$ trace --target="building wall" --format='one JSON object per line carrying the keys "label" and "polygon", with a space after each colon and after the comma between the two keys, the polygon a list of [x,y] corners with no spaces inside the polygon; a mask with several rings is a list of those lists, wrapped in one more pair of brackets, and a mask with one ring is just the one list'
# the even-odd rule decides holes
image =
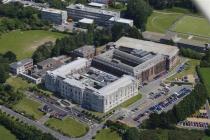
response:
{"label": "building wall", "polygon": [[74,19],[75,20],[79,20],[85,18],[93,19],[94,21],[94,23],[105,26],[109,26],[110,22],[109,19],[114,16],[104,14],[102,13],[97,13],[86,11],[79,9],[67,8],[68,16],[69,17]]}
{"label": "building wall", "polygon": [[105,4],[108,4],[112,1],[110,0],[91,0],[91,2],[93,2]]}
{"label": "building wall", "polygon": [[74,86],[71,85],[67,83],[63,82],[61,82],[61,90],[59,91],[61,94],[61,96],[69,100],[71,100],[79,104],[82,104],[83,99],[84,89]]}
{"label": "building wall", "polygon": [[[27,72],[29,70],[33,68],[33,60],[32,60],[28,62],[23,65],[16,68],[14,68],[10,67],[10,72],[14,74],[18,74],[17,75],[21,73]],[[16,63],[18,63],[17,61]]]}
{"label": "building wall", "polygon": [[163,72],[167,71],[166,70],[166,61],[164,61],[166,60],[162,61],[156,64],[156,65],[149,68],[141,73],[141,74],[142,80],[141,78],[142,82],[141,80],[142,84],[144,82],[148,82],[152,80],[157,76]]}
{"label": "building wall", "polygon": [[132,83],[122,88],[120,88],[115,92],[104,97],[104,111],[102,112],[106,112],[112,109],[122,103],[129,99],[138,94],[138,83],[137,81],[133,81]]}
{"label": "building wall", "polygon": [[52,23],[60,25],[60,24],[64,23],[67,19],[67,12],[64,12],[64,11],[60,13],[54,13],[46,11],[42,11],[41,13],[42,19],[52,22]]}

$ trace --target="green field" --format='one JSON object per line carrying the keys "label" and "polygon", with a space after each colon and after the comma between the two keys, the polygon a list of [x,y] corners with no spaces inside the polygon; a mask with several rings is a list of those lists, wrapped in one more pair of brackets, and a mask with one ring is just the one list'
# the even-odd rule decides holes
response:
{"label": "green field", "polygon": [[11,77],[7,79],[6,83],[8,83],[9,84],[17,90],[19,89],[20,90],[24,90],[30,87],[34,86],[34,84],[30,83],[29,83],[21,78],[19,77]]}
{"label": "green field", "polygon": [[160,12],[154,11],[150,17],[148,19],[146,26],[146,30],[149,31],[156,32],[165,33],[166,30],[169,29],[174,22],[184,14],[178,13],[174,13]]}
{"label": "green field", "polygon": [[34,116],[34,117],[36,120],[41,118],[44,114],[43,112],[39,111],[39,106],[40,108],[41,104],[35,101],[25,97],[25,98],[22,99],[19,103],[14,106],[14,110],[18,111],[19,112],[24,112],[26,116],[27,115]]}
{"label": "green field", "polygon": [[210,96],[210,68],[200,68],[200,71],[201,77],[203,81],[205,86],[206,86],[209,96]]}
{"label": "green field", "polygon": [[137,101],[141,99],[142,95],[140,94],[137,95],[131,98],[119,105],[120,107],[125,108],[129,106]]}
{"label": "green field", "polygon": [[59,120],[54,118],[49,119],[45,124],[46,125],[57,130],[61,131],[63,133],[72,137],[80,137],[86,134],[88,129],[88,127],[84,124],[76,120],[69,117],[63,120]]}
{"label": "green field", "polygon": [[5,126],[0,125],[0,139],[3,140],[16,140],[16,138],[9,130],[4,127]]}
{"label": "green field", "polygon": [[41,30],[31,30],[29,31],[12,31],[8,33],[6,33],[0,36],[0,53],[3,53],[7,51],[12,51],[16,54],[18,59],[22,59],[24,58],[31,57],[36,48],[46,42],[50,41],[54,41],[57,39],[55,38],[60,38],[65,36],[64,34],[53,32]]}
{"label": "green field", "polygon": [[189,16],[185,16],[180,19],[180,20],[176,22],[174,27],[170,30],[183,33],[187,33],[196,35],[205,36],[209,37],[210,35],[210,25],[207,19],[198,17]]}
{"label": "green field", "polygon": [[112,129],[102,129],[96,136],[96,140],[122,140],[122,139],[117,132],[113,131],[110,130]]}

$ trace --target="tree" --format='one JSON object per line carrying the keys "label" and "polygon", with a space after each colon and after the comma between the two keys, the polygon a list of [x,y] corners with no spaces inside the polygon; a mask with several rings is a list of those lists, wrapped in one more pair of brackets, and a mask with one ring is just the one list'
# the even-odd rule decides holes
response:
{"label": "tree", "polygon": [[128,19],[132,19],[134,20],[134,24],[136,27],[141,29],[142,31],[145,30],[145,25],[149,16],[151,15],[152,11],[152,9],[147,2],[144,1],[146,0],[129,0],[127,6],[127,11],[126,9],[125,14]]}
{"label": "tree", "polygon": [[200,66],[203,67],[210,67],[210,48],[205,54],[205,55],[202,59]]}
{"label": "tree", "polygon": [[169,8],[173,7],[174,3],[174,0],[149,0],[149,3],[153,8],[158,9],[162,9]]}
{"label": "tree", "polygon": [[15,62],[16,60],[16,56],[13,52],[9,51],[7,52],[3,55],[3,58],[7,58],[10,62]]}
{"label": "tree", "polygon": [[140,138],[138,129],[133,127],[134,128],[129,128],[126,132],[123,138],[125,139],[123,140],[139,140],[139,136]]}
{"label": "tree", "polygon": [[34,61],[34,63],[37,63],[46,59],[50,57],[51,57],[53,47],[54,47],[52,42],[46,42],[46,43],[38,47],[38,48],[34,53],[32,57]]}
{"label": "tree", "polygon": [[9,76],[8,70],[7,72],[5,68],[3,65],[0,65],[0,84],[5,83],[7,79]]}
{"label": "tree", "polygon": [[139,39],[142,37],[141,32],[134,26],[135,27],[125,26],[126,25],[116,23],[116,25],[115,23],[111,29],[112,37],[112,41],[116,41],[123,36],[126,36],[134,38]]}

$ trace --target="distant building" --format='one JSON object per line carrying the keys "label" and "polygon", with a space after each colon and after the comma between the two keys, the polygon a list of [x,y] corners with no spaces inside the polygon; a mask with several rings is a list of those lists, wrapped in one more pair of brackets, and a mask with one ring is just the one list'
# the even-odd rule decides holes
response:
{"label": "distant building", "polygon": [[76,20],[80,20],[85,18],[87,19],[91,19],[95,21],[93,22],[99,25],[105,26],[109,26],[110,24],[109,18],[110,20],[113,17],[120,18],[120,12],[118,12],[107,10],[101,9],[85,6],[81,4],[77,4],[73,5],[73,4],[67,7],[68,16],[73,19]]}
{"label": "distant building", "polygon": [[199,52],[204,52],[209,48],[207,47],[208,45],[202,42],[189,39],[180,39],[182,38],[179,39],[175,41],[176,45],[180,48],[187,48],[192,49]]}
{"label": "distant building", "polygon": [[95,20],[84,18],[78,21],[78,26],[82,28],[86,28],[86,29],[91,25],[93,25],[94,21]]}
{"label": "distant building", "polygon": [[119,18],[111,17],[113,18],[109,19],[111,26],[115,23],[121,24],[127,26],[133,27],[134,23],[133,25],[133,20],[123,18]]}
{"label": "distant building", "polygon": [[109,5],[108,4],[113,0],[91,0],[91,2],[100,3]]}
{"label": "distant building", "polygon": [[42,19],[49,21],[55,24],[60,25],[66,22],[67,20],[67,12],[62,10],[55,9],[49,8],[43,8],[41,11],[41,15]]}
{"label": "distant building", "polygon": [[13,62],[15,63],[10,64],[10,72],[14,74],[18,74],[17,75],[21,73],[27,72],[27,71],[32,69],[33,67],[33,59],[25,59],[17,62]]}
{"label": "distant building", "polygon": [[95,47],[90,45],[86,45],[81,47],[77,49],[76,49],[73,51],[72,52],[73,56],[76,57],[81,57],[89,59],[93,58],[95,55]]}
{"label": "distant building", "polygon": [[155,32],[145,31],[146,32],[142,32],[142,36],[144,40],[152,41],[155,42],[160,43],[161,39],[166,35],[164,34]]}
{"label": "distant building", "polygon": [[102,3],[93,2],[89,2],[91,3],[88,3],[88,7],[89,6],[102,9],[106,7],[106,5]]}

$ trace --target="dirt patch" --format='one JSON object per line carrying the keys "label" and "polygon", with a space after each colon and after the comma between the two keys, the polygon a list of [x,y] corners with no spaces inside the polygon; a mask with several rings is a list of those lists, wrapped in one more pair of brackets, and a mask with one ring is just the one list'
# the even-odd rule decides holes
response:
{"label": "dirt patch", "polygon": [[34,40],[32,44],[30,44],[32,45],[28,47],[26,51],[30,51],[35,50],[40,46],[47,42],[52,41],[50,42],[55,42],[56,40],[56,38],[49,37],[45,37],[47,38],[44,38],[40,40]]}

